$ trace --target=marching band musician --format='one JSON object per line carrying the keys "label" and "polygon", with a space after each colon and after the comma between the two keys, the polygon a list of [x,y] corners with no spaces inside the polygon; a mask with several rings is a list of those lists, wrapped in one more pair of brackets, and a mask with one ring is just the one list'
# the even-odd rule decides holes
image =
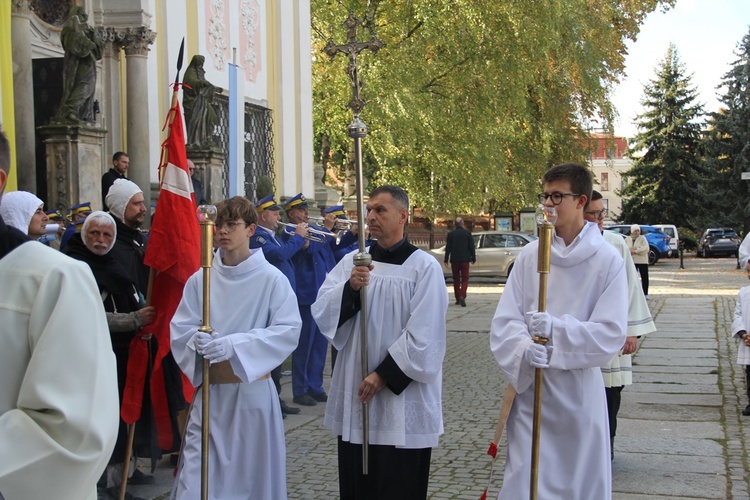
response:
{"label": "marching band musician", "polygon": [[[369,267],[353,265],[353,253],[344,257],[326,279],[312,308],[314,317],[324,335],[339,352],[330,388],[331,402],[327,406],[324,422],[338,437],[338,454],[340,499],[422,499],[427,498],[431,453],[443,431],[441,397],[442,367],[446,346],[446,326],[447,296],[441,267],[437,260],[408,242],[404,234],[409,212],[408,194],[400,187],[384,185],[372,191],[367,206],[367,223],[373,237],[378,240],[368,247],[374,263]],[[360,357],[361,331],[361,312],[360,291],[366,285],[369,374],[363,381]],[[370,419],[367,476],[362,473],[362,403],[368,403]]]}
{"label": "marching band musician", "polygon": [[[297,253],[293,259],[295,269],[296,289],[299,312],[302,319],[302,328],[298,346],[292,356],[292,386],[294,403],[305,406],[314,406],[319,402],[327,402],[327,395],[323,387],[323,374],[327,349],[327,343],[312,317],[310,308],[327,274],[335,264],[332,249],[328,242],[320,242],[307,239],[302,251]],[[286,201],[284,208],[290,222],[298,225],[307,223],[309,215],[307,199],[300,193]],[[333,228],[335,218],[331,216],[326,221],[326,230]],[[284,239],[288,241],[293,237],[284,231]],[[316,226],[308,226],[317,230]]]}
{"label": "marching band musician", "polygon": [[[250,249],[261,248],[267,261],[277,268],[287,277],[294,292],[296,293],[295,269],[292,259],[306,244],[305,236],[307,229],[307,224],[303,223],[298,224],[293,233],[285,241],[276,236],[276,231],[279,226],[281,208],[275,202],[274,195],[270,194],[259,201],[255,207],[258,214],[258,227],[250,240]],[[281,365],[271,371],[271,376],[278,393],[281,393],[280,379],[281,375]],[[301,413],[299,408],[288,406],[280,397],[280,403],[283,416]]]}
{"label": "marching band musician", "polygon": [[[181,302],[171,322],[172,353],[181,368],[196,387],[202,382],[202,364],[198,353],[211,363],[209,463],[209,498],[247,498],[273,500],[287,498],[285,439],[278,394],[268,373],[283,362],[297,346],[301,323],[294,294],[288,279],[265,259],[264,252],[250,249],[249,242],[256,230],[257,216],[252,202],[238,196],[221,202],[217,208],[216,235],[219,249],[213,262],[210,287],[211,326],[215,329],[212,335],[197,331],[202,324],[203,274],[200,270],[186,282]],[[201,442],[202,408],[200,404],[193,404],[185,433],[183,451],[171,497],[175,499],[193,499],[201,497]],[[201,401],[203,386],[196,390],[196,401]]]}

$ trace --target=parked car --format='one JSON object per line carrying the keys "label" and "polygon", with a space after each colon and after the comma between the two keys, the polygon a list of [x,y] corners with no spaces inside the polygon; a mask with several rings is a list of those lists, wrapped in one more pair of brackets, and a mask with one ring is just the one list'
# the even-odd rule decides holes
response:
{"label": "parked car", "polygon": [[679,257],[679,234],[676,226],[668,224],[653,224],[652,226],[660,230],[664,233],[670,236],[669,247],[670,245],[670,257]]}
{"label": "parked car", "polygon": [[738,234],[731,228],[708,228],[702,232],[698,242],[696,251],[698,257],[710,257],[716,255],[723,254],[738,257],[739,248],[741,240]]}
{"label": "parked car", "polygon": [[[653,265],[662,257],[668,257],[670,250],[669,243],[670,237],[653,226],[647,225],[639,225],[641,229],[641,234],[645,236],[649,244],[649,265]],[[614,225],[604,228],[606,229],[626,236],[630,235],[631,224],[625,225]]]}
{"label": "parked car", "polygon": [[[470,267],[470,275],[498,276],[507,278],[513,267],[516,258],[524,246],[537,239],[536,235],[519,232],[490,231],[473,232],[476,251],[476,263]],[[445,246],[429,251],[442,265],[445,257]],[[451,269],[443,267],[445,277],[452,277]]]}

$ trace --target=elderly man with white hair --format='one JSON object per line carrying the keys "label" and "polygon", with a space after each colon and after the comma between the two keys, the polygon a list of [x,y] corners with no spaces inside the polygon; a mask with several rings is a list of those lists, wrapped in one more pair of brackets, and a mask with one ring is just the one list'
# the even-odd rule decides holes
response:
{"label": "elderly man with white hair", "polygon": [[[130,343],[142,326],[152,323],[156,315],[155,309],[150,306],[142,306],[135,280],[111,254],[117,235],[116,222],[108,213],[97,211],[90,214],[84,223],[81,233],[73,234],[65,250],[66,254],[89,265],[96,281],[106,312],[112,346],[117,362],[118,385],[121,404],[127,375],[127,362]],[[104,489],[108,487],[110,496],[116,496],[122,475],[122,468],[127,442],[127,427],[124,421],[120,420],[117,442],[108,467],[105,479],[100,483]]]}
{"label": "elderly man with white hair", "polygon": [[0,206],[0,215],[7,224],[21,231],[32,239],[37,240],[46,234],[46,226],[49,219],[43,209],[44,205],[43,201],[33,194],[25,191],[15,191],[6,194],[3,198],[3,202]]}

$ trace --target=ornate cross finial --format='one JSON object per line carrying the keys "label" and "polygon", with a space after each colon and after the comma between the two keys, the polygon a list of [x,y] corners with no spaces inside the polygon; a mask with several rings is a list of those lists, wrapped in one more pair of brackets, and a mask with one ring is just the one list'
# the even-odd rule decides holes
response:
{"label": "ornate cross finial", "polygon": [[361,52],[366,49],[370,50],[375,53],[386,44],[373,35],[369,41],[361,42],[356,40],[356,36],[357,28],[364,23],[358,19],[351,10],[348,17],[343,24],[347,29],[347,33],[348,43],[341,45],[337,45],[330,39],[323,50],[326,54],[332,58],[341,53],[347,54],[349,58],[348,72],[351,83],[353,93],[353,97],[348,106],[354,113],[357,117],[366,103],[359,97],[359,91],[361,83],[358,77],[357,59],[357,55]]}

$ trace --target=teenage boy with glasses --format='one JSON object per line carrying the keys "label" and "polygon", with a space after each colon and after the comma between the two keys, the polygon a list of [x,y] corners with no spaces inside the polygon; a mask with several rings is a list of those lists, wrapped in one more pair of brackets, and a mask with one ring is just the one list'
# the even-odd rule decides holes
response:
{"label": "teenage boy with glasses", "polygon": [[[251,201],[239,196],[221,202],[217,208],[216,235],[219,249],[215,255],[210,278],[210,298],[212,334],[197,331],[202,324],[203,290],[203,271],[199,270],[186,283],[181,302],[171,322],[172,351],[176,361],[195,387],[202,383],[202,356],[211,363],[210,385],[209,498],[247,498],[273,500],[287,497],[285,439],[278,394],[269,373],[289,356],[297,345],[301,324],[295,296],[287,278],[266,260],[262,251],[249,249],[249,242],[256,229],[257,216]],[[201,485],[201,433],[202,409],[200,404],[193,404],[185,433],[183,450],[172,494],[172,498],[199,498]],[[195,397],[200,402],[202,387],[198,387]]]}
{"label": "teenage boy with glasses", "polygon": [[[600,366],[608,363],[621,349],[626,340],[628,294],[626,273],[623,258],[602,237],[596,224],[584,221],[584,212],[591,196],[593,181],[590,171],[581,165],[569,163],[550,168],[543,177],[544,192],[540,197],[548,207],[555,206],[557,213],[551,251],[551,268],[548,279],[546,312],[538,312],[538,240],[524,247],[507,282],[491,325],[490,347],[505,377],[517,392],[507,423],[508,449],[503,486],[499,495],[500,499],[527,498],[529,494],[535,368],[544,368],[539,467],[546,472],[538,478],[539,498],[566,498],[606,500],[611,498],[611,468],[606,403]],[[550,339],[546,346],[535,344],[532,339],[536,334]]]}

